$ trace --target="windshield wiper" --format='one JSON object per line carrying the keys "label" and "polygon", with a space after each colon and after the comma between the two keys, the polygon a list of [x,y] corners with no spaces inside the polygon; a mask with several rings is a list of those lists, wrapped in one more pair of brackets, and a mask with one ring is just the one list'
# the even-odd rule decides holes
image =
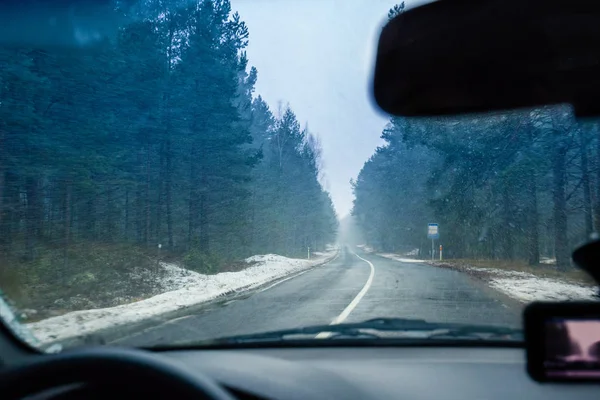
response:
{"label": "windshield wiper", "polygon": [[[377,332],[396,332],[400,333],[417,332],[422,333],[419,338],[464,338],[484,340],[495,340],[499,339],[518,340],[523,340],[522,330],[513,328],[488,325],[473,325],[453,323],[434,323],[419,319],[387,318],[376,318],[356,323],[346,323],[330,325],[318,325],[305,327],[220,338],[209,342],[220,344],[235,344],[265,341],[277,341],[298,338],[303,339],[302,336],[332,339],[345,337],[356,338],[365,337],[382,338]],[[392,336],[393,338],[402,336]]]}

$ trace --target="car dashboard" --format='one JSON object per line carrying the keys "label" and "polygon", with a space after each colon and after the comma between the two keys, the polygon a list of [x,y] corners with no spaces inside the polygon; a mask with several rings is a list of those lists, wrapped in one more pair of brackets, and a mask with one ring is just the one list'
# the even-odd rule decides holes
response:
{"label": "car dashboard", "polygon": [[525,350],[517,348],[499,348],[463,347],[457,348],[435,347],[319,347],[315,348],[269,348],[234,350],[178,351],[167,351],[162,354],[189,369],[203,373],[225,387],[236,397],[242,399],[279,399],[283,400],[310,399],[459,399],[516,399],[521,398],[547,400],[576,398],[580,400],[598,398],[598,385],[584,384],[541,384],[533,381],[525,372]]}
{"label": "car dashboard", "polygon": [[[200,376],[209,377],[228,392],[234,399],[247,400],[271,399],[276,400],[323,399],[441,399],[445,400],[484,399],[489,400],[522,399],[537,400],[598,399],[598,384],[543,384],[533,381],[525,372],[525,354],[522,348],[413,346],[389,347],[320,347],[286,348],[202,349],[168,350],[157,353],[162,358]],[[82,383],[52,389],[27,398],[34,400],[67,400],[83,398],[93,399],[113,396],[117,393],[138,395],[144,393],[144,388],[94,387]]]}

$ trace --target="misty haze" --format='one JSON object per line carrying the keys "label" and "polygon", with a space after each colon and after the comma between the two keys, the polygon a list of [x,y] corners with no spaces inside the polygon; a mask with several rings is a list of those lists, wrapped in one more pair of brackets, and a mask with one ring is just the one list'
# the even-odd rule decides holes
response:
{"label": "misty haze", "polygon": [[587,276],[571,266],[570,251],[600,229],[600,130],[597,121],[578,122],[569,106],[551,106],[486,115],[412,118],[386,116],[372,103],[369,89],[378,34],[384,23],[418,2],[267,0],[143,0],[113,3],[108,11],[126,22],[107,37],[92,35],[72,49],[70,37],[57,45],[33,44],[0,46],[0,311],[17,335],[38,348],[53,349],[92,343],[140,346],[169,345],[304,326],[396,318],[520,328],[520,307],[535,299],[596,299],[597,289]]}

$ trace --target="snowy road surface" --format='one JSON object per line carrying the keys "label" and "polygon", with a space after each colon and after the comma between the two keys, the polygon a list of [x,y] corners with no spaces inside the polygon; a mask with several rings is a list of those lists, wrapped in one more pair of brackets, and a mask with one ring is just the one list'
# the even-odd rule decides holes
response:
{"label": "snowy road surface", "polygon": [[146,346],[179,343],[204,339],[319,324],[328,324],[334,321],[355,322],[378,317],[397,317],[425,319],[431,321],[520,326],[520,310],[514,301],[464,273],[429,266],[425,264],[405,262],[384,258],[357,250],[356,254],[343,252],[333,261],[295,277],[251,293],[247,297],[222,304],[214,304],[192,314],[170,320],[164,320],[140,332],[129,333],[109,343],[119,345]]}

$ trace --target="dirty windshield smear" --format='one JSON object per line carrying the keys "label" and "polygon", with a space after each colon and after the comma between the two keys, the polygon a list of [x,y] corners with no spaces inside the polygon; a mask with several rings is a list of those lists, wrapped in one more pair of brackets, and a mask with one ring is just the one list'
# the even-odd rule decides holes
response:
{"label": "dirty windshield smear", "polygon": [[[600,131],[595,121],[578,122],[567,105],[485,115],[414,119],[382,116],[368,100],[367,86],[374,52],[372,39],[386,19],[404,11],[404,5],[356,0],[334,8],[334,2],[215,0],[188,1],[138,1],[103,3],[114,17],[109,24],[86,24],[98,14],[74,11],[57,17],[34,12],[46,30],[63,23],[70,27],[37,43],[29,33],[13,43],[16,22],[0,43],[0,309],[2,318],[24,341],[47,350],[92,343],[140,346],[165,345],[244,335],[332,324],[352,324],[379,318],[425,320],[424,324],[460,324],[469,337],[476,327],[520,328],[520,306],[535,299],[595,299],[596,289],[587,277],[570,264],[569,250],[598,230],[600,221]],[[340,335],[321,334],[321,339],[373,337],[351,329]]]}

